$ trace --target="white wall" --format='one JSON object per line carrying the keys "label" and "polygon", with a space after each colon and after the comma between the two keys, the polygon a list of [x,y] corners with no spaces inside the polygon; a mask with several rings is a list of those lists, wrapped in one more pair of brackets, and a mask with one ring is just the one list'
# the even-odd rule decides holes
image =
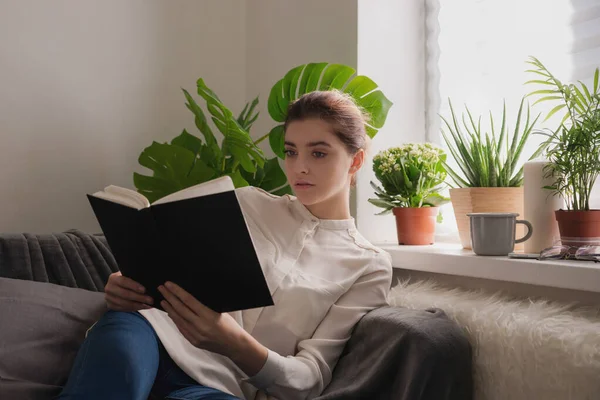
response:
{"label": "white wall", "polygon": [[179,0],[175,2],[156,0],[54,0],[0,0],[0,232],[49,232],[77,228],[87,231],[99,231],[85,195],[109,184],[117,184],[133,187],[132,173],[147,171],[136,163],[141,150],[155,140],[166,141],[178,134],[183,128],[194,129],[192,114],[185,108],[181,86],[195,93],[195,80],[202,76],[227,104],[239,110],[245,99],[245,3],[235,0]]}
{"label": "white wall", "polygon": [[425,138],[425,103],[424,16],[424,3],[420,0],[358,0],[358,72],[371,78],[378,83],[386,95],[394,104],[390,110],[385,126],[379,132],[373,141],[373,145],[365,166],[358,175],[356,197],[357,207],[357,227],[365,237],[374,243],[392,242],[396,240],[395,219],[391,215],[373,216],[382,210],[368,203],[367,199],[375,196],[368,181],[377,181],[372,170],[372,157],[381,150],[409,142],[423,142]]}
{"label": "white wall", "polygon": [[[357,48],[357,0],[306,1],[280,0],[181,0],[174,2],[155,0],[107,0],[100,2],[89,0],[0,0],[0,177],[0,232],[54,232],[74,228],[90,231],[100,230],[84,195],[112,183],[133,188],[132,172],[151,173],[138,165],[137,158],[144,147],[155,141],[168,141],[184,128],[194,131],[193,118],[185,106],[180,86],[194,92],[196,78],[203,77],[207,83],[236,114],[247,101],[260,94],[262,114],[251,134],[256,138],[274,126],[265,108],[270,89],[291,67],[307,62],[326,61],[356,66]],[[264,149],[271,154],[267,141]]]}
{"label": "white wall", "polygon": [[[357,0],[252,0],[247,3],[247,23],[246,48],[247,54],[246,91],[249,100],[260,94],[261,115],[252,129],[252,136],[257,138],[269,132],[276,124],[269,116],[266,106],[271,87],[293,67],[310,62],[323,62],[340,63],[355,67],[357,62]],[[264,141],[263,149],[272,157],[268,141]]]}

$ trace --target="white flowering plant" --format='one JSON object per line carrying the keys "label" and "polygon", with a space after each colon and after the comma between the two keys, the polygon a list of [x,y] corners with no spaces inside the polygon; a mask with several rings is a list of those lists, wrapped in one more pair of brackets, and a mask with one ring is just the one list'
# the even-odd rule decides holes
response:
{"label": "white flowering plant", "polygon": [[398,147],[394,147],[379,153],[374,157],[373,169],[377,178],[381,183],[381,187],[372,182],[371,183],[377,197],[368,200],[371,204],[384,209],[380,214],[389,214],[394,207],[411,207],[416,208],[441,206],[451,200],[439,193],[445,188],[444,182],[447,175],[444,165],[446,158],[444,150],[430,143],[420,143],[416,144],[410,143]]}

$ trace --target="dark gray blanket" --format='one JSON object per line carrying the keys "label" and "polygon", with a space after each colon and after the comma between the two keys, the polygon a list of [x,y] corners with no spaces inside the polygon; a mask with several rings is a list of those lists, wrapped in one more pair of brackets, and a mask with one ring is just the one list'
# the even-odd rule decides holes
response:
{"label": "dark gray blanket", "polygon": [[[318,400],[355,399],[436,400],[467,400],[472,398],[471,363],[471,348],[460,328],[446,317],[441,310],[424,311],[387,307],[370,312],[359,322],[334,371],[332,381]],[[119,270],[103,236],[87,234],[76,229],[64,233],[44,235],[20,234],[0,234],[0,277],[47,282],[94,291],[102,291],[110,273]]]}
{"label": "dark gray blanket", "polygon": [[350,399],[429,400],[455,400],[472,398],[471,351],[470,345],[461,329],[446,316],[444,312],[438,309],[426,310],[412,310],[394,307],[385,307],[370,312],[358,323],[333,373],[333,380],[318,400]]}

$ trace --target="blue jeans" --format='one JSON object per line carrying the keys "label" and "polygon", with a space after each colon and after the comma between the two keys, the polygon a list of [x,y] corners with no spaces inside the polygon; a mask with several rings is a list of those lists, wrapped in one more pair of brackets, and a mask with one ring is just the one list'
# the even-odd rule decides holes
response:
{"label": "blue jeans", "polygon": [[80,348],[66,385],[57,399],[78,399],[93,400],[97,399],[126,400],[168,399],[177,400],[232,400],[238,398],[216,389],[200,385],[178,367],[165,350],[152,327],[143,316],[136,312],[124,312],[108,311],[91,330]]}

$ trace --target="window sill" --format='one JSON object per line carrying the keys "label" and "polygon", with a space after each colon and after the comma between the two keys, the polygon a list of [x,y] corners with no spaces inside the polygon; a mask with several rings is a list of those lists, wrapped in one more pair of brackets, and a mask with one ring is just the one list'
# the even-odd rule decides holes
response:
{"label": "window sill", "polygon": [[600,264],[589,261],[567,261],[563,260],[543,261],[532,259],[513,259],[506,257],[489,257],[477,256],[469,250],[463,250],[460,244],[440,243],[430,246],[402,246],[386,243],[378,246],[391,254],[394,268],[427,272],[521,283],[543,286],[586,291],[600,293]]}

